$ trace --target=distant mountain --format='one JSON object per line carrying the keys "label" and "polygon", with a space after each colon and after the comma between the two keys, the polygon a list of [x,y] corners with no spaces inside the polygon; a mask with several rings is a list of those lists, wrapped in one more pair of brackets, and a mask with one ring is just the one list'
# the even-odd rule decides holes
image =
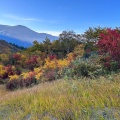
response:
{"label": "distant mountain", "polygon": [[[30,29],[25,26],[19,25],[15,26],[1,25],[0,26],[0,39],[3,39],[3,37],[7,37],[4,39],[8,41],[8,39],[6,38],[10,38],[13,43],[14,41],[15,45],[19,40],[19,44],[16,44],[21,46],[23,44],[21,43],[26,44],[30,44],[28,45],[27,46],[31,45],[31,43],[35,40],[39,41],[37,42],[43,42],[41,41],[45,40],[46,37],[50,39],[51,41],[54,40],[58,39],[58,38],[57,36],[53,36],[49,34],[45,33],[39,33],[34,31]],[[23,42],[27,42],[28,43],[23,43]]]}
{"label": "distant mountain", "polygon": [[[17,45],[20,46],[27,47],[25,48],[32,46],[32,43],[30,42],[24,41],[14,38],[3,35],[0,35],[0,40],[4,40],[8,42],[8,43],[12,43]],[[1,49],[1,48],[0,47],[0,49]]]}
{"label": "distant mountain", "polygon": [[0,54],[3,53],[10,53],[10,52],[14,53],[20,51],[21,51],[20,47],[10,44],[3,40],[0,40]]}

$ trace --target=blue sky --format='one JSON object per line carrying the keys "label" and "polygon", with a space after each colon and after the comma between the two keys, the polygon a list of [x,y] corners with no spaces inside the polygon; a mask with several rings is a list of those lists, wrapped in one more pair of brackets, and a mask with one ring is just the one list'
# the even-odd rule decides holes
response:
{"label": "blue sky", "polygon": [[41,32],[46,32],[54,35],[58,35],[60,33],[64,30],[73,30],[77,33],[82,33],[90,27],[95,27],[99,26],[104,27],[119,27],[120,25],[120,0],[0,0],[0,24],[9,25],[16,25],[21,24],[19,25],[24,25],[36,31]]}

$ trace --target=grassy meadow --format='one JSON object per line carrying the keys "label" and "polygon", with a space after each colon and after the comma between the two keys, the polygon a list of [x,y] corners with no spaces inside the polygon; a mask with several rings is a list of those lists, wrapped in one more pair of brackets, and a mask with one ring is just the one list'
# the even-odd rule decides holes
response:
{"label": "grassy meadow", "polygon": [[83,78],[76,80],[68,80],[70,79],[63,80],[59,80],[51,82],[48,82],[42,83],[37,86],[32,87],[27,89],[25,88],[21,90],[19,89],[15,91],[9,91],[4,88],[4,84],[0,86],[0,120],[119,120],[120,116],[120,83],[119,78],[120,80],[120,74],[114,74],[116,75],[105,77],[101,77],[97,79],[93,79]]}

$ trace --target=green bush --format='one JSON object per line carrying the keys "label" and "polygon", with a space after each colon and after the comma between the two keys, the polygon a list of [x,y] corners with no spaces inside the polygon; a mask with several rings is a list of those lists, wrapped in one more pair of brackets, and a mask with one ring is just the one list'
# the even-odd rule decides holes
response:
{"label": "green bush", "polygon": [[63,77],[64,76],[71,77],[91,77],[89,78],[97,77],[104,74],[103,71],[104,71],[102,67],[99,62],[99,56],[95,55],[93,56],[92,56],[88,59],[78,57],[77,59],[72,62],[70,66],[66,67],[62,72]]}

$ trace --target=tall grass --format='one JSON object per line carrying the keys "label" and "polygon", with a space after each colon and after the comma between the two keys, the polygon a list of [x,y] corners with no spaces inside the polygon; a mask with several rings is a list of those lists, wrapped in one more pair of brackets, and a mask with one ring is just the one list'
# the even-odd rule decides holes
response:
{"label": "tall grass", "polygon": [[87,78],[82,78],[78,80],[60,80],[52,82],[44,83],[41,84],[32,88],[19,90],[15,91],[6,91],[2,85],[0,88],[0,120],[119,120],[120,116],[120,75],[113,75],[115,76],[110,76],[106,78],[102,77],[96,80],[92,80]]}

